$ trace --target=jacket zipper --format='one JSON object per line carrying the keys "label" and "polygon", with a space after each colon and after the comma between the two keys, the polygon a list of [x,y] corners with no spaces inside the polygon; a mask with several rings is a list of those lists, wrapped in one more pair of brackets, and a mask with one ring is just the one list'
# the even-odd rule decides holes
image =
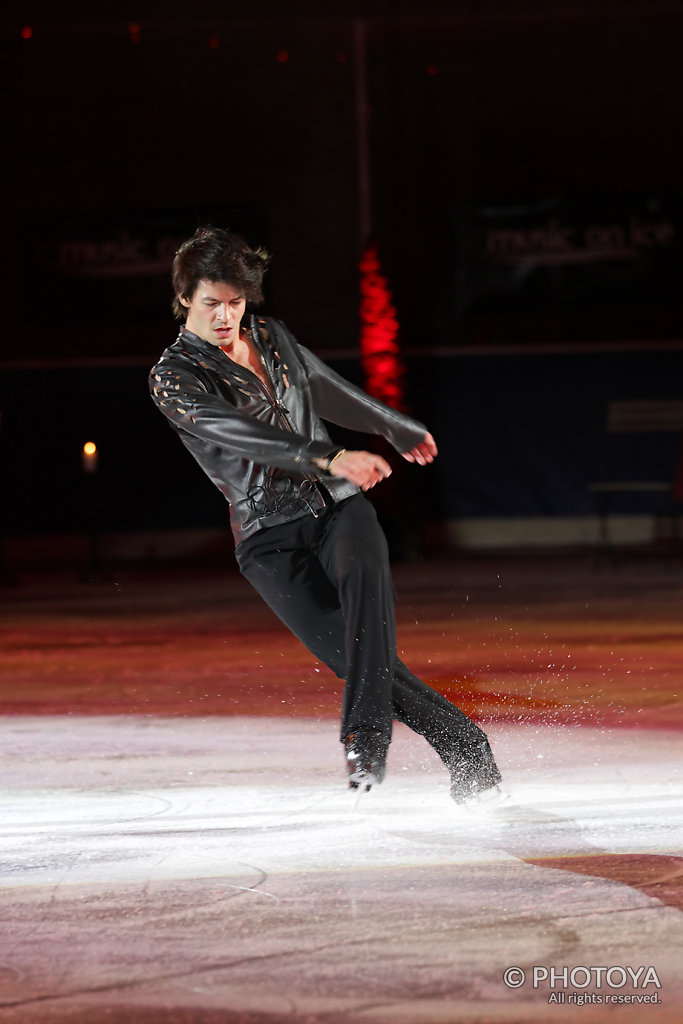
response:
{"label": "jacket zipper", "polygon": [[[269,369],[265,358],[263,364],[266,375],[272,387],[272,392],[255,373],[247,368],[248,372],[251,372],[260,388],[267,400],[270,406],[278,415],[285,428],[290,432],[295,433],[294,426],[291,424],[288,411],[282,404],[278,398],[276,386]],[[309,481],[318,494],[317,480],[315,476],[311,474],[303,473],[304,477]],[[311,513],[315,518],[319,518],[319,512],[313,508],[306,502]]]}

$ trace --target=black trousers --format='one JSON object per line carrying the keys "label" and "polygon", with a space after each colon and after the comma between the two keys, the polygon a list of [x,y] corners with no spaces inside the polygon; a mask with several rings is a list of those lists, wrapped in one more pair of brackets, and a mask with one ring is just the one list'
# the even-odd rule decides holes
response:
{"label": "black trousers", "polygon": [[318,519],[311,516],[262,530],[238,545],[236,555],[240,571],[294,635],[320,660],[345,682],[341,715],[341,739],[362,727],[376,728],[390,741],[393,718],[424,736],[449,766],[485,743],[485,734],[453,704],[410,672],[396,655],[395,600],[386,540],[373,507],[362,494],[326,508]]}

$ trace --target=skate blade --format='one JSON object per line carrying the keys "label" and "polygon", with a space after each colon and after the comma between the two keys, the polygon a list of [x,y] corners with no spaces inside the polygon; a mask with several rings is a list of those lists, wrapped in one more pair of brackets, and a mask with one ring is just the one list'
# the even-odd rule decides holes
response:
{"label": "skate blade", "polygon": [[355,793],[355,798],[351,810],[355,811],[360,803],[361,799],[371,788],[377,781],[375,777],[372,773],[359,773],[359,777],[351,776],[349,780],[349,786]]}

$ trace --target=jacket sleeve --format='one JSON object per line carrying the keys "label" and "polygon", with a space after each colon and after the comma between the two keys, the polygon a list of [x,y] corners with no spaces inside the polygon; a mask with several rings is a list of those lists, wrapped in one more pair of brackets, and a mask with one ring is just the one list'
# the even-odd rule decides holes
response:
{"label": "jacket sleeve", "polygon": [[254,462],[304,473],[314,468],[312,458],[326,458],[336,449],[330,442],[314,441],[293,431],[282,429],[246,415],[219,396],[209,393],[193,370],[176,360],[165,356],[151,371],[149,380],[150,392],[155,404],[177,430],[211,445],[230,450],[235,455]]}
{"label": "jacket sleeve", "polygon": [[368,394],[339,375],[305,347],[299,344],[298,349],[307,371],[312,392],[315,410],[320,417],[343,427],[364,433],[384,436],[400,454],[409,451],[423,440],[428,431],[425,425],[391,408]]}

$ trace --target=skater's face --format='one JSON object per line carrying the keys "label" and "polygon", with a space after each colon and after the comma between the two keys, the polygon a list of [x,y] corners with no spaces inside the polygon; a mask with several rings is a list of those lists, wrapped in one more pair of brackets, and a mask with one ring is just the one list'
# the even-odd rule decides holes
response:
{"label": "skater's face", "polygon": [[179,302],[188,309],[186,325],[190,331],[216,347],[230,347],[239,337],[240,324],[245,312],[246,304],[246,297],[230,284],[201,279],[191,299],[179,296]]}

